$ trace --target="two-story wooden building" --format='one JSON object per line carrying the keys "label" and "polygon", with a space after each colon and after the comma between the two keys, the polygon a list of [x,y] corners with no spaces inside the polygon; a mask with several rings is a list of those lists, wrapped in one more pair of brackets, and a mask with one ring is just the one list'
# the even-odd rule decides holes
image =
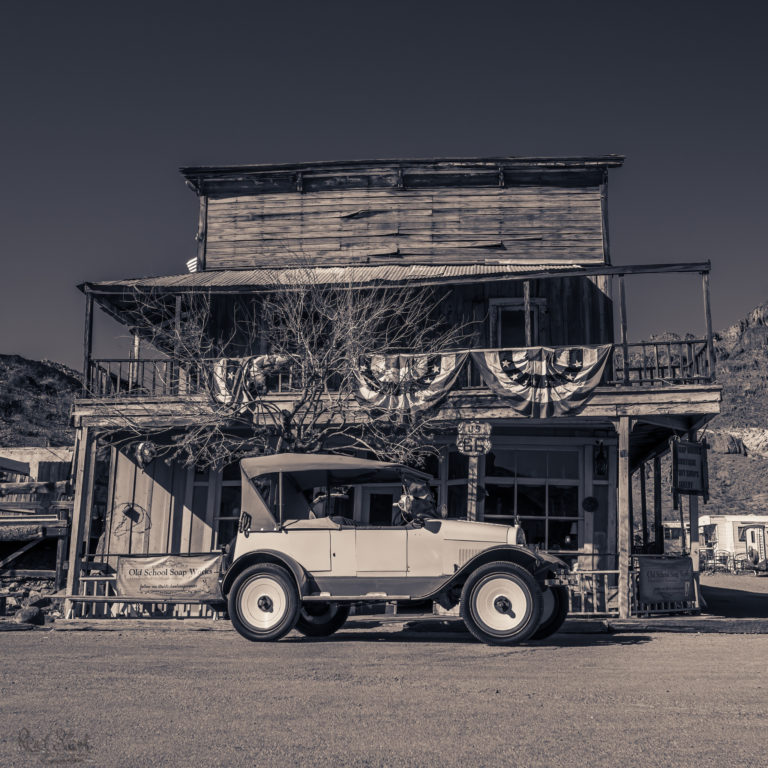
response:
{"label": "two-story wooden building", "polygon": [[[588,610],[629,614],[633,606],[631,478],[634,471],[655,460],[658,482],[654,483],[655,528],[660,531],[661,486],[658,459],[672,436],[690,436],[719,411],[720,390],[715,383],[709,303],[709,263],[613,266],[608,239],[607,177],[624,159],[609,156],[593,158],[510,158],[332,162],[289,165],[185,168],[181,171],[200,202],[197,248],[186,274],[86,284],[85,388],[73,411],[78,437],[77,494],[68,586],[71,594],[85,588],[81,576],[107,571],[120,554],[206,552],[230,538],[238,513],[239,475],[234,467],[201,470],[155,460],[139,461],[135,451],[113,447],[107,519],[97,537],[89,530],[95,441],[122,420],[130,421],[134,443],[162,425],[170,435],[190,427],[210,405],[200,380],[215,372],[175,370],[173,349],[143,350],[134,308],[136,291],[162,296],[180,324],[190,297],[206,295],[214,308],[220,335],[234,310],[311,272],[313,282],[358,288],[430,285],[446,288],[445,321],[471,327],[471,339],[439,407],[441,458],[430,466],[438,501],[453,516],[465,515],[469,464],[455,445],[459,422],[478,419],[491,425],[492,450],[478,462],[478,518],[507,523],[519,517],[531,544],[570,557],[588,577],[587,590],[600,591]],[[630,341],[627,328],[625,295],[635,274],[689,273],[702,283],[706,333],[681,341]],[[95,360],[90,352],[95,305],[137,333],[134,354],[127,359]],[[384,522],[398,488],[358,488],[352,498],[352,513],[365,524]],[[291,399],[289,386],[274,392],[275,403]],[[260,353],[258,349],[233,349],[233,356]],[[608,584],[618,584],[612,599],[605,590]]]}

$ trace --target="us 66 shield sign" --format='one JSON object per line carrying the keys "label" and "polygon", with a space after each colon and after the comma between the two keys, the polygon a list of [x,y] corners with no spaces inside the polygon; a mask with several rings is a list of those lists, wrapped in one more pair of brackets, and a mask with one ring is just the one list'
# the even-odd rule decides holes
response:
{"label": "us 66 shield sign", "polygon": [[489,423],[474,421],[468,421],[466,422],[460,422],[458,426],[458,435],[456,444],[460,453],[471,456],[483,455],[487,453],[491,450],[492,444],[490,439],[491,427]]}

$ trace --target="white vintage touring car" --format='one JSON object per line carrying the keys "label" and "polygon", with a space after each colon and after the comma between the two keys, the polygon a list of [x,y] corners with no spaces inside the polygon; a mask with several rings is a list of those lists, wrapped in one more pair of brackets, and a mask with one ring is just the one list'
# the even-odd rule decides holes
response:
{"label": "white vintage touring car", "polygon": [[[230,562],[221,584],[233,625],[246,639],[257,641],[277,640],[295,627],[307,636],[327,636],[343,626],[352,603],[434,601],[447,609],[460,605],[460,615],[473,636],[488,644],[508,644],[546,637],[561,627],[568,610],[567,565],[556,558],[528,549],[520,527],[442,518],[436,511],[426,484],[428,476],[400,465],[344,456],[281,454],[241,460],[242,502],[237,538],[229,555]],[[333,514],[332,498],[340,487],[363,486],[376,483],[402,483],[403,493],[395,507],[392,525],[369,526]]]}

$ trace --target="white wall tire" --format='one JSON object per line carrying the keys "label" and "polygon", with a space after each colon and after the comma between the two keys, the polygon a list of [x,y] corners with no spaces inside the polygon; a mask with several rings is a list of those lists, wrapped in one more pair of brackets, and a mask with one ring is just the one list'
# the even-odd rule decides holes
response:
{"label": "white wall tire", "polygon": [[285,636],[295,625],[298,617],[299,603],[298,592],[292,576],[284,569],[274,564],[261,564],[251,566],[243,571],[235,580],[229,593],[228,601],[229,615],[235,629],[244,637],[253,641],[273,641]]}
{"label": "white wall tire", "polygon": [[486,644],[507,645],[525,641],[533,635],[540,623],[542,604],[541,590],[532,575],[523,567],[507,562],[495,562],[481,566],[470,575],[462,590],[461,603],[461,615],[469,631],[478,639]]}

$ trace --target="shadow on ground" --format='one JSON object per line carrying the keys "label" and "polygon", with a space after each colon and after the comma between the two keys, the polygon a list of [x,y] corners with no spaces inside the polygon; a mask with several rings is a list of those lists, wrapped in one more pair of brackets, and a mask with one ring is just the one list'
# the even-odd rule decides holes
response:
{"label": "shadow on ground", "polygon": [[741,583],[731,586],[716,586],[702,582],[702,592],[707,605],[706,613],[711,615],[732,618],[768,618],[768,595],[763,592],[753,591],[749,587],[758,586],[749,583],[745,580],[756,577],[743,576],[735,578],[741,579]]}

